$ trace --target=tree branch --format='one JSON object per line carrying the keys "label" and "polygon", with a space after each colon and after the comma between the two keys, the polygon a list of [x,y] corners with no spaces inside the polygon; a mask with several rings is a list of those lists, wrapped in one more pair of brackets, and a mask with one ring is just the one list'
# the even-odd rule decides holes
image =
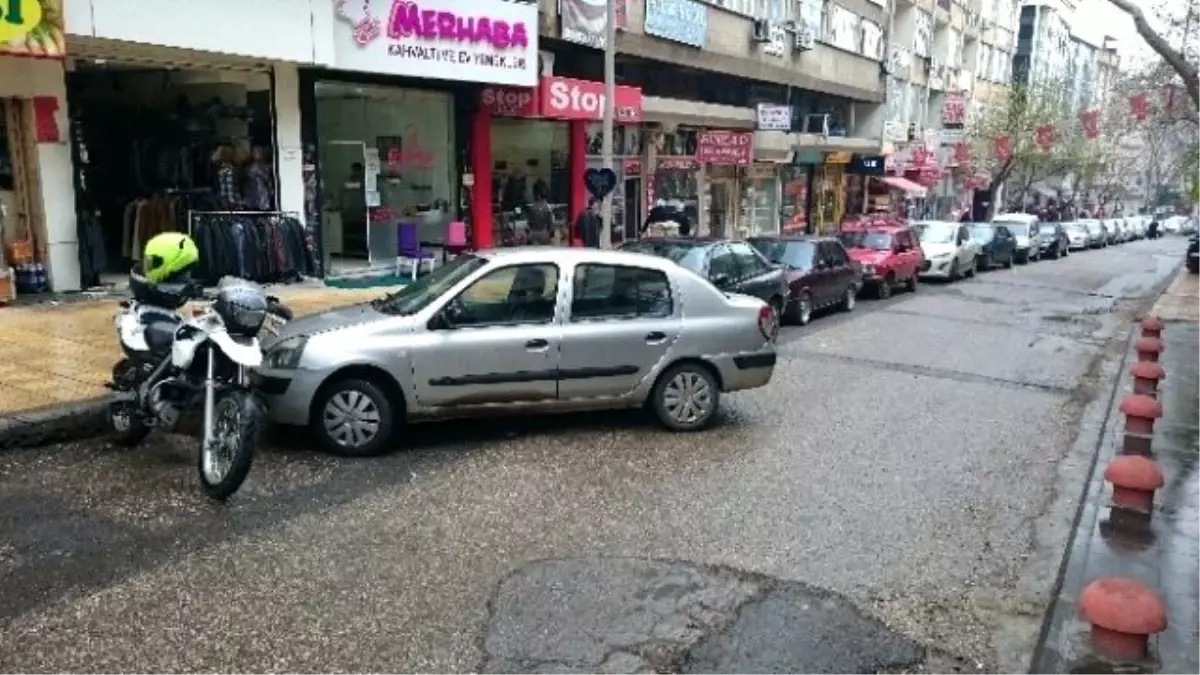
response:
{"label": "tree branch", "polygon": [[1200,75],[1196,66],[1189,62],[1183,53],[1173,48],[1149,23],[1142,9],[1131,0],[1109,0],[1112,4],[1129,15],[1133,19],[1137,32],[1154,51],[1165,60],[1182,79],[1192,103],[1193,109],[1200,106]]}

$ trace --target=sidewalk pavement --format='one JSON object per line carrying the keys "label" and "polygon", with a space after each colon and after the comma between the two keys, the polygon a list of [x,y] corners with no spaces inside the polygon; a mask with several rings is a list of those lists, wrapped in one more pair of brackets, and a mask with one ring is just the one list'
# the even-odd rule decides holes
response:
{"label": "sidewalk pavement", "polygon": [[[111,299],[0,309],[0,448],[60,440],[68,429],[57,429],[50,433],[44,427],[47,421],[86,426],[92,424],[97,400],[105,396],[104,383],[110,379],[111,369],[121,356],[113,324],[118,301]],[[347,289],[305,286],[283,286],[270,289],[299,316],[372,299],[392,290],[388,288]]]}
{"label": "sidewalk pavement", "polygon": [[[1047,617],[1042,645],[1034,656],[1031,673],[1112,672],[1089,657],[1088,626],[1080,617],[1076,601],[1083,588],[1096,578],[1113,576],[1137,579],[1155,590],[1167,607],[1168,629],[1153,642],[1155,662],[1143,672],[1200,673],[1200,577],[1200,482],[1197,478],[1197,463],[1200,458],[1200,324],[1197,320],[1197,276],[1182,272],[1150,312],[1167,322],[1162,337],[1167,347],[1161,360],[1168,377],[1160,383],[1159,398],[1165,413],[1155,426],[1152,449],[1166,477],[1166,485],[1156,493],[1151,537],[1133,538],[1113,527],[1108,516],[1111,493],[1102,476],[1123,437],[1124,418],[1116,407],[1132,387],[1128,367],[1137,357],[1128,351],[1071,545],[1063,567],[1060,590]],[[1141,331],[1135,326],[1133,338]]]}

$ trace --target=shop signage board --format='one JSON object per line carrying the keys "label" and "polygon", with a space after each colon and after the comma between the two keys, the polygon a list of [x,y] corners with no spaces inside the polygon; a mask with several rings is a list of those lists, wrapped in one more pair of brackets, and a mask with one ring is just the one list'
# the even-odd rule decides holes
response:
{"label": "shop signage board", "polygon": [[426,78],[528,87],[536,86],[538,78],[538,7],[534,4],[487,0],[464,3],[451,0],[335,0],[333,67],[348,70]]}
{"label": "shop signage board", "polygon": [[[605,27],[607,16],[607,4],[605,0],[558,0],[558,8],[560,19],[560,37],[566,41],[598,49],[605,49]],[[627,27],[626,0],[615,0],[615,26],[619,31]]]}
{"label": "shop signage board", "polygon": [[0,55],[13,55],[46,58],[65,58],[66,52],[62,0],[0,0]]}
{"label": "shop signage board", "polygon": [[964,125],[966,110],[966,101],[962,94],[954,93],[946,95],[942,108],[942,122],[944,127],[951,128],[960,128]]}
{"label": "shop signage board", "polygon": [[756,109],[756,129],[762,131],[790,131],[792,126],[793,114],[792,106],[777,104],[758,103]]}
{"label": "shop signage board", "polygon": [[825,157],[825,164],[838,165],[846,165],[851,163],[853,156],[851,152],[837,151],[837,152],[828,152]]}
{"label": "shop signage board", "polygon": [[697,136],[696,160],[702,164],[725,165],[749,165],[753,157],[753,132],[743,132],[723,130],[711,130],[700,132]]}
{"label": "shop signage board", "polygon": [[[549,76],[542,77],[538,87],[531,89],[504,87],[486,87],[481,94],[481,105],[494,116],[596,121],[602,120],[604,111],[604,86],[602,82]],[[615,92],[614,112],[617,123],[637,123],[643,120],[643,101],[642,90],[636,87],[616,86]]]}
{"label": "shop signage board", "polygon": [[644,34],[704,49],[707,43],[708,23],[708,7],[693,0],[645,0]]}

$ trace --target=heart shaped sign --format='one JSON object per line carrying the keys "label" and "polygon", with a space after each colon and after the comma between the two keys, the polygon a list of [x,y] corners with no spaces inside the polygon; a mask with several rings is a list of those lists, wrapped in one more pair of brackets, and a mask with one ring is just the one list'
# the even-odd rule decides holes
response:
{"label": "heart shaped sign", "polygon": [[606,168],[597,169],[593,168],[589,168],[585,173],[585,182],[587,189],[592,196],[597,199],[602,199],[614,191],[616,186],[617,178],[616,174],[612,169]]}

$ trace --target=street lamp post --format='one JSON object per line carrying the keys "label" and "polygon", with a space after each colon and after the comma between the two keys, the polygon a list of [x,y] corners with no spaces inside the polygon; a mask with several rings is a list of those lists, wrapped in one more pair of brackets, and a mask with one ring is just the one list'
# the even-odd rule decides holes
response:
{"label": "street lamp post", "polygon": [[[604,56],[604,98],[602,132],[602,167],[613,170],[613,156],[615,93],[615,40],[616,0],[607,0],[606,5]],[[601,205],[601,214],[602,224],[600,236],[600,246],[607,249],[612,245],[613,211],[612,198],[615,190],[605,197]]]}

